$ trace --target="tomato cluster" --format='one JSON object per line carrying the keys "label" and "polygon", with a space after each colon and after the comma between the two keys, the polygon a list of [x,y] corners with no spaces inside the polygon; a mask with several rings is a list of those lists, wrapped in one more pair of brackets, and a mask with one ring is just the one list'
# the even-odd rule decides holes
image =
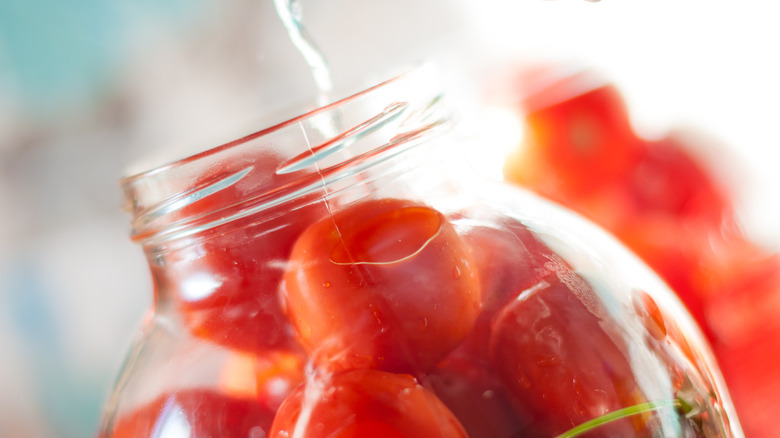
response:
{"label": "tomato cluster", "polygon": [[[208,231],[188,248],[168,255],[163,266],[152,265],[157,291],[165,291],[184,318],[186,325],[192,334],[236,350],[253,353],[295,348],[295,343],[279,301],[277,291],[293,243],[302,231],[328,210],[323,202],[313,202],[300,207],[288,215],[281,207],[271,208],[263,217],[261,224],[256,224],[256,214],[233,220],[228,230],[220,226]],[[195,189],[213,191],[176,211],[170,222],[187,221],[183,227],[191,228],[236,215],[271,196],[286,180],[275,172],[281,160],[274,155],[234,161],[206,172],[194,185]]]}
{"label": "tomato cluster", "polygon": [[[131,436],[182,436],[355,437],[449,437],[494,438],[555,436],[603,415],[648,401],[629,364],[629,347],[592,286],[526,226],[511,217],[495,218],[491,225],[457,224],[456,219],[418,201],[389,198],[359,201],[323,214],[318,203],[263,224],[268,234],[255,232],[252,226],[239,228],[237,237],[206,242],[201,255],[176,261],[159,277],[178,291],[174,300],[192,333],[234,351],[216,388],[172,391],[128,413],[120,412],[107,429],[105,438]],[[589,436],[650,436],[655,413],[612,421],[590,432]],[[667,346],[667,325],[656,309],[642,301],[640,318],[648,320],[647,339]],[[203,289],[188,290],[187,281],[203,277]]]}
{"label": "tomato cluster", "polygon": [[[583,215],[610,231],[638,255],[668,283],[686,305],[713,345],[747,432],[752,436],[774,436],[780,433],[770,413],[780,410],[780,392],[763,390],[769,381],[780,383],[780,372],[774,369],[751,373],[745,370],[776,360],[780,355],[778,344],[765,341],[779,337],[777,294],[780,290],[780,257],[768,253],[747,239],[736,226],[734,201],[714,169],[692,152],[690,139],[674,133],[657,140],[645,140],[634,133],[623,97],[615,85],[603,80],[597,85],[566,94],[561,92],[569,81],[577,81],[593,72],[585,72],[557,82],[547,88],[523,91],[520,108],[527,135],[505,162],[504,173],[506,181],[522,185]],[[534,77],[543,75],[543,69],[532,70]]]}
{"label": "tomato cluster", "polygon": [[[733,228],[733,207],[723,187],[703,163],[692,155],[681,138],[671,136],[658,140],[644,140],[634,133],[622,95],[614,84],[605,83],[567,95],[556,91],[560,86],[537,92],[521,104],[527,134],[522,143],[507,159],[503,172],[507,181],[525,186],[578,212],[609,230],[660,273],[680,296],[711,338],[714,334],[705,318],[704,300],[708,294],[697,285],[707,273],[701,263],[716,256],[713,250],[722,251],[730,243],[723,228]],[[555,94],[555,99],[541,99],[546,93]],[[578,80],[575,75],[567,81]],[[732,232],[728,238],[737,239]]]}
{"label": "tomato cluster", "polygon": [[467,247],[448,220],[439,212],[427,206],[397,199],[385,199],[356,204],[308,228],[300,237],[293,248],[283,287],[283,294],[288,314],[304,346],[321,366],[347,369],[365,367],[397,372],[413,373],[430,369],[459,344],[469,331],[480,310],[481,296],[477,271]]}

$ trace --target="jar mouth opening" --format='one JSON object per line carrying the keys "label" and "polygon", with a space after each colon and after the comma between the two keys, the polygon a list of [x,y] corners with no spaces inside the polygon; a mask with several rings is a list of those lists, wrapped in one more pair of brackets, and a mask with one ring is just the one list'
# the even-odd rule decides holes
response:
{"label": "jar mouth opening", "polygon": [[137,180],[145,178],[188,163],[200,160],[219,153],[222,151],[272,133],[311,117],[327,112],[347,102],[355,100],[372,93],[376,89],[382,88],[391,83],[399,81],[413,74],[413,70],[398,75],[343,98],[273,125],[231,141],[221,144],[173,161],[153,167],[147,170],[136,172],[120,178],[119,183],[123,187],[131,184]]}
{"label": "jar mouth opening", "polygon": [[315,192],[321,197],[325,186],[362,171],[374,163],[384,161],[434,133],[449,127],[450,116],[440,102],[442,95],[431,65],[422,65],[339,100],[243,137],[160,166],[119,179],[125,194],[125,208],[132,213],[132,239],[143,243],[162,242],[197,233],[304,197]]}

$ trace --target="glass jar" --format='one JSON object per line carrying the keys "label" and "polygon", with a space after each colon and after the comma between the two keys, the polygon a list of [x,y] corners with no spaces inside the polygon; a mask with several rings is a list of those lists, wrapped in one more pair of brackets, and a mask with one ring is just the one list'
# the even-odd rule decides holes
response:
{"label": "glass jar", "polygon": [[719,437],[742,436],[726,390],[701,333],[674,295],[645,266],[601,230],[577,216],[523,190],[476,177],[458,152],[452,117],[433,72],[423,69],[398,77],[340,101],[233,142],[122,180],[133,218],[133,239],[143,245],[154,283],[155,301],[129,354],[106,406],[100,437],[552,437],[556,436]]}

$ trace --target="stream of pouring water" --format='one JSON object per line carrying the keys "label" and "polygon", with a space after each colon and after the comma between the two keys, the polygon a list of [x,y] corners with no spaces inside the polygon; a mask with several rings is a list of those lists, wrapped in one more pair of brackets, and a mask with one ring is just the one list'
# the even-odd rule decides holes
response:
{"label": "stream of pouring water", "polygon": [[315,82],[318,89],[318,95],[317,102],[319,106],[325,106],[329,101],[329,95],[332,90],[332,81],[330,72],[327,61],[322,53],[314,43],[311,37],[301,23],[302,14],[300,2],[297,0],[274,0],[276,11],[286,29],[291,40],[294,45],[304,58],[311,70]]}
{"label": "stream of pouring water", "polygon": [[[329,67],[327,61],[322,53],[314,43],[311,37],[301,23],[302,15],[302,10],[299,0],[274,0],[276,11],[286,29],[293,44],[301,54],[311,70],[318,91],[317,104],[321,107],[329,103],[332,90],[332,81]],[[308,420],[308,415],[304,410],[293,434],[293,438],[298,436],[302,417],[304,428]],[[323,184],[324,193],[328,193],[327,186],[318,163],[315,160],[314,164]],[[314,154],[314,146],[310,142],[304,126],[300,125],[305,140],[310,151]],[[326,195],[323,200],[332,220],[333,218],[333,210]],[[322,132],[330,132],[331,136],[335,135],[336,131],[333,126],[321,126]],[[337,232],[341,234],[339,228],[334,220],[333,224]],[[307,398],[309,398],[311,389],[307,389]],[[338,118],[332,122],[339,124]]]}

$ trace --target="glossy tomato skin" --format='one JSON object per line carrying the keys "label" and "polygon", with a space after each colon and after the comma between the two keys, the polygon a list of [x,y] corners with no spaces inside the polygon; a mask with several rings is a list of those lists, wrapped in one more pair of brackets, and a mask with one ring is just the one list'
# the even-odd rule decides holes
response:
{"label": "glossy tomato skin", "polygon": [[165,276],[175,275],[177,279],[167,290],[175,290],[174,300],[192,334],[224,346],[241,351],[260,353],[269,350],[295,348],[292,330],[282,310],[279,294],[279,286],[283,272],[283,264],[296,238],[306,223],[290,223],[279,221],[279,226],[284,227],[264,236],[255,236],[247,229],[207,241],[200,245],[198,253],[194,258],[176,262],[165,268]]}
{"label": "glossy tomato skin", "polygon": [[469,438],[492,438],[531,437],[530,431],[527,425],[532,421],[515,409],[510,396],[505,387],[485,358],[480,358],[472,355],[452,354],[424,377],[426,384],[454,414],[468,433]]}
{"label": "glossy tomato skin", "polygon": [[519,221],[508,217],[497,220],[491,220],[492,225],[477,225],[469,227],[461,233],[470,248],[472,256],[479,273],[482,293],[481,311],[475,322],[474,327],[458,349],[458,354],[483,358],[488,357],[488,344],[493,320],[501,309],[521,291],[532,287],[552,272],[547,266],[553,256],[552,251],[542,242],[538,236]]}
{"label": "glossy tomato skin", "polygon": [[382,199],[356,203],[313,225],[302,234],[292,251],[289,268],[285,275],[283,290],[287,312],[301,342],[319,366],[332,369],[375,368],[388,371],[417,373],[431,368],[460,343],[472,327],[480,309],[480,283],[469,250],[446,217],[430,207],[414,202],[395,199]]}
{"label": "glossy tomato skin", "polygon": [[[157,289],[171,298],[192,334],[229,348],[251,353],[261,353],[266,350],[295,348],[292,331],[280,305],[278,290],[284,270],[283,266],[297,237],[307,226],[327,213],[324,202],[312,202],[290,211],[274,208],[268,208],[260,219],[254,216],[232,221],[229,232],[217,227],[200,236],[196,244],[168,255],[164,264],[153,268]],[[246,163],[233,163],[230,168],[216,168],[204,176],[198,186],[217,185],[243,170],[252,169],[243,178],[184,207],[175,214],[184,220],[206,222],[228,216],[252,205],[256,198],[282,181],[274,172],[279,163],[275,157],[265,157]]]}
{"label": "glossy tomato skin", "polygon": [[269,438],[283,438],[295,436],[305,436],[309,438],[358,438],[362,437],[383,438],[464,438],[469,437],[454,416],[435,395],[423,387],[411,376],[391,373],[375,370],[363,369],[315,377],[290,395],[280,408],[273,423]]}
{"label": "glossy tomato skin", "polygon": [[[621,344],[618,327],[606,328],[610,322],[596,293],[564,260],[547,246],[539,235],[518,221],[505,217],[498,227],[472,227],[464,232],[464,238],[471,246],[483,286],[483,309],[472,332],[456,350],[428,376],[432,387],[459,418],[471,435],[544,437],[555,436],[585,422],[613,411],[645,401],[635,381],[626,345]],[[587,436],[651,436],[642,422],[649,419],[646,415],[643,420],[623,419],[589,432]],[[655,335],[665,340],[665,324],[657,313],[642,310],[649,336]],[[490,418],[490,426],[481,423]],[[485,390],[490,398],[484,398]]]}
{"label": "glossy tomato skin", "polygon": [[233,437],[265,436],[273,420],[273,411],[267,410],[252,398],[238,398],[230,397],[208,389],[187,389],[165,394],[127,414],[120,417],[104,431],[100,438],[139,438],[143,437],[170,438],[186,437],[191,438]]}
{"label": "glossy tomato skin", "polygon": [[[494,321],[490,344],[490,363],[513,397],[518,410],[533,419],[530,429],[541,436],[556,436],[576,426],[622,408],[644,402],[626,353],[628,347],[619,344],[603,325],[609,323],[602,305],[588,284],[574,273],[562,268],[555,276],[550,276],[532,288],[523,292],[503,309]],[[598,428],[599,436],[643,436],[641,424],[633,424],[633,420],[623,420]]]}

